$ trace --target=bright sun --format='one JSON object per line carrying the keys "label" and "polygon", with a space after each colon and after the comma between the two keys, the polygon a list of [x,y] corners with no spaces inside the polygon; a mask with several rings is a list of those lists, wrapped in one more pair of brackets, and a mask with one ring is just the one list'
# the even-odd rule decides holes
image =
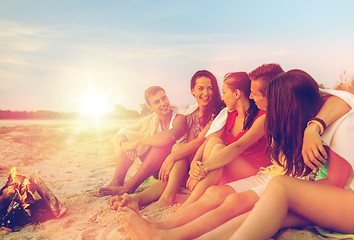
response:
{"label": "bright sun", "polygon": [[91,90],[89,94],[81,100],[82,110],[83,114],[95,118],[97,121],[101,115],[108,110],[107,104],[106,100],[104,96],[98,94],[92,90]]}

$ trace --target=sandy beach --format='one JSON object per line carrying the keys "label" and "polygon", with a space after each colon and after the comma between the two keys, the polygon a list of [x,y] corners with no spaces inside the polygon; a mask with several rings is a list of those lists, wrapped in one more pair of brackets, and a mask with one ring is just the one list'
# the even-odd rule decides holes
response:
{"label": "sandy beach", "polygon": [[[58,219],[49,220],[39,225],[29,225],[16,232],[0,232],[0,239],[9,240],[20,240],[34,239],[38,240],[49,239],[82,239],[89,240],[97,239],[101,240],[108,239],[129,239],[123,228],[117,220],[116,212],[110,209],[109,202],[111,196],[97,197],[90,193],[109,183],[113,175],[114,165],[114,148],[112,140],[122,123],[102,123],[104,124],[72,122],[50,124],[36,123],[27,124],[0,125],[0,187],[5,186],[11,167],[16,167],[19,174],[26,176],[32,174],[37,170],[41,178],[65,207],[68,211]],[[282,233],[275,239],[325,239],[309,230],[288,230]],[[172,207],[151,211],[147,208],[142,211],[143,215],[153,218],[163,218],[177,209],[178,205]],[[134,173],[134,169],[128,173],[128,179]],[[134,166],[138,167],[138,163]]]}

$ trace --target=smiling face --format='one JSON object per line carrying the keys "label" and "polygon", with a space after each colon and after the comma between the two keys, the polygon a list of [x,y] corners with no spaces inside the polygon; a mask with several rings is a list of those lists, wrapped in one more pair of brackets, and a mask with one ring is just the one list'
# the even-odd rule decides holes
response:
{"label": "smiling face", "polygon": [[255,102],[258,108],[261,109],[266,110],[267,106],[267,99],[260,91],[260,90],[263,86],[264,82],[260,80],[256,80],[258,81],[251,81],[251,90],[250,99],[253,99]]}
{"label": "smiling face", "polygon": [[169,100],[165,92],[161,90],[157,92],[156,93],[156,94],[149,97],[149,104],[150,110],[151,110],[157,113],[158,116],[170,114],[171,110],[171,108]]}
{"label": "smiling face", "polygon": [[236,103],[237,99],[236,96],[235,91],[232,91],[224,81],[224,83],[222,89],[223,94],[222,99],[227,107],[230,111],[234,111],[236,108]]}
{"label": "smiling face", "polygon": [[210,79],[206,77],[203,76],[196,79],[196,83],[193,89],[192,88],[192,93],[196,99],[199,106],[207,106],[210,102],[212,100],[213,92],[213,87]]}

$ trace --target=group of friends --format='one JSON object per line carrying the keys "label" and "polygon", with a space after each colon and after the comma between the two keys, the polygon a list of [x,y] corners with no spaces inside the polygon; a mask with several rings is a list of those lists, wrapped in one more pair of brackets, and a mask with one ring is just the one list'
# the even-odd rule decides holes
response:
{"label": "group of friends", "polygon": [[[184,111],[171,105],[164,89],[158,86],[152,86],[145,91],[145,99],[152,113],[132,124],[119,130],[115,138],[116,152],[116,166],[113,179],[109,185],[98,190],[100,195],[115,195],[111,200],[112,209],[118,210],[119,220],[132,239],[269,239],[281,228],[314,225],[342,233],[354,233],[354,183],[353,179],[354,157],[354,96],[350,92],[320,89],[315,80],[305,71],[295,69],[285,72],[278,63],[262,64],[251,72],[234,72],[226,74],[224,78],[221,97],[216,77],[207,70],[199,70],[191,77],[190,88],[197,103]],[[146,219],[140,214],[140,208],[152,203],[158,207],[174,206],[180,186],[190,190],[188,197],[175,212],[159,222]],[[141,192],[133,193],[152,174],[159,180]],[[125,180],[126,175],[136,158],[142,161],[133,178]]]}

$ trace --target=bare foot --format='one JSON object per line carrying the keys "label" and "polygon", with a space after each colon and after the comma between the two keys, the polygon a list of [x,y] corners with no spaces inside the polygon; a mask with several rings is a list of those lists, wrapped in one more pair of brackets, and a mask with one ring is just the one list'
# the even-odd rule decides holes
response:
{"label": "bare foot", "polygon": [[164,200],[166,199],[161,198],[157,201],[152,203],[148,206],[149,208],[149,210],[165,208],[170,206],[174,205],[174,202],[168,201]]}
{"label": "bare foot", "polygon": [[99,196],[117,195],[121,195],[128,192],[124,186],[108,186],[106,187],[105,187],[98,189],[98,192]]}
{"label": "bare foot", "polygon": [[139,216],[140,214],[138,201],[137,203],[129,194],[125,193],[124,195],[123,193],[122,200],[120,202],[118,211],[121,209],[119,208],[127,207],[131,209],[137,213]]}
{"label": "bare foot", "polygon": [[134,240],[138,240],[163,239],[162,235],[160,230],[155,228],[147,221],[143,218],[141,217],[134,211],[129,208],[122,208],[118,216],[119,221],[123,226],[125,230],[128,234],[131,239]]}
{"label": "bare foot", "polygon": [[113,186],[122,186],[123,185],[122,182],[114,179],[107,185],[108,187]]}
{"label": "bare foot", "polygon": [[111,209],[116,210],[117,210],[122,200],[123,200],[120,196],[116,195],[117,196],[112,197],[110,201]]}

